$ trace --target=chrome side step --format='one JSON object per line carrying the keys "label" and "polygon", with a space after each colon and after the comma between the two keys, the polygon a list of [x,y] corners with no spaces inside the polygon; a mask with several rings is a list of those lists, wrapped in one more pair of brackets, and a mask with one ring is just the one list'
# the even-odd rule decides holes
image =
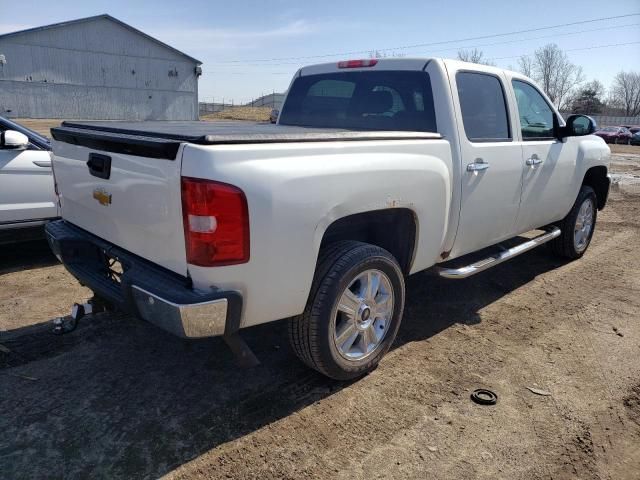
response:
{"label": "chrome side step", "polygon": [[454,279],[463,279],[488,269],[526,252],[547,242],[557,237],[562,233],[558,227],[554,227],[545,233],[514,247],[502,251],[485,259],[479,261],[469,265],[458,268],[446,268],[436,267],[439,275],[445,278]]}

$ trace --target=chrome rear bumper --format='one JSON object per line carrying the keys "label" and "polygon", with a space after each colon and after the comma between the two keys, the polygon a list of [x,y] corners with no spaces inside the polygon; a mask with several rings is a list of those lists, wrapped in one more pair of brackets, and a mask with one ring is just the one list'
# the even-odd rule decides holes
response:
{"label": "chrome rear bumper", "polygon": [[132,294],[139,315],[144,319],[164,329],[182,336],[193,338],[197,338],[223,335],[225,331],[228,305],[228,300],[224,298],[199,303],[185,304],[178,304],[165,299],[138,286],[132,285]]}
{"label": "chrome rear bumper", "polygon": [[[45,229],[47,238],[53,252],[70,273],[102,299],[122,311],[134,314],[175,335],[187,338],[196,338],[234,334],[239,328],[242,306],[242,298],[239,292],[212,288],[207,291],[194,290],[188,278],[175,274],[91,234],[65,221],[61,220],[48,223]],[[114,262],[120,264],[122,270],[117,272],[112,269]]]}

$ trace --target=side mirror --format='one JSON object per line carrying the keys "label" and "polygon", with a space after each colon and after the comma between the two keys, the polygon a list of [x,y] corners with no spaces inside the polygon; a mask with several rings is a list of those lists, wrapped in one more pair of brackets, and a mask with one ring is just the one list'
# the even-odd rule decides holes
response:
{"label": "side mirror", "polygon": [[595,121],[592,117],[585,115],[570,115],[567,120],[564,129],[564,137],[589,135],[593,133],[597,130],[597,125]]}
{"label": "side mirror", "polygon": [[29,143],[29,139],[27,136],[20,132],[12,130],[7,130],[0,133],[0,149],[7,149],[20,150],[28,148]]}

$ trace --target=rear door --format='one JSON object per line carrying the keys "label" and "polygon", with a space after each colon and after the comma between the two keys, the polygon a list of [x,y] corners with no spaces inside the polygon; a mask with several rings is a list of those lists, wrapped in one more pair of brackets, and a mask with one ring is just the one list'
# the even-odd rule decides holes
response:
{"label": "rear door", "polygon": [[69,222],[126,250],[182,275],[187,273],[182,212],[180,167],[183,145],[170,155],[163,151],[164,140],[136,137],[135,144],[130,136],[61,128],[53,131],[54,168],[62,207],[62,217]]}
{"label": "rear door", "polygon": [[47,219],[57,216],[57,205],[55,197],[51,166],[50,152],[32,145],[26,150],[0,149],[0,227],[14,224]]}
{"label": "rear door", "polygon": [[[513,118],[508,106],[504,75],[500,72],[491,70],[486,72],[464,70],[464,64],[452,62],[447,65],[451,82],[461,147],[462,169],[461,187],[462,193],[460,217],[457,234],[451,256],[459,256],[489,246],[514,235],[514,228],[520,203],[521,194],[522,154],[520,145],[514,142],[512,128]],[[455,65],[463,65],[458,70]]]}

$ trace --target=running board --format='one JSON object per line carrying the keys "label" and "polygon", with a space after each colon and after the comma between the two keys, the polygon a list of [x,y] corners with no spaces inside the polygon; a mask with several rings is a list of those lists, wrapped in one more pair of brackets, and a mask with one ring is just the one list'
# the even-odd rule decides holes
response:
{"label": "running board", "polygon": [[440,276],[450,279],[462,279],[466,278],[495,266],[541,245],[557,237],[562,233],[558,227],[554,227],[545,233],[514,247],[502,251],[485,259],[479,261],[469,265],[458,268],[437,268],[437,271]]}

